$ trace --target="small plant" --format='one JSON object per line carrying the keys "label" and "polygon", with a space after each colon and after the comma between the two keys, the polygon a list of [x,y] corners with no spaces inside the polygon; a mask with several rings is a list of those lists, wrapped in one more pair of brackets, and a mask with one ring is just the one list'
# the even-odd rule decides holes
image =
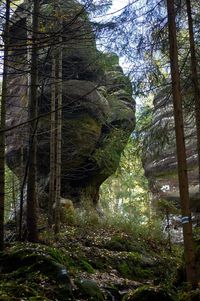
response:
{"label": "small plant", "polygon": [[68,254],[64,253],[65,252],[61,250],[63,249],[52,248],[49,248],[48,250],[48,254],[57,262],[67,267],[68,268],[72,266],[74,266],[74,264],[73,260]]}

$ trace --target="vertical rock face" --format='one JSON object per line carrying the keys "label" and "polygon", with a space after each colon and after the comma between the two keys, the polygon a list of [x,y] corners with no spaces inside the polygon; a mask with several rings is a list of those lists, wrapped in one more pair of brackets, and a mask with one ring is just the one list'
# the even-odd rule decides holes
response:
{"label": "vertical rock face", "polygon": [[[130,81],[124,74],[119,65],[118,58],[115,54],[103,54],[96,49],[95,39],[86,13],[81,5],[75,0],[56,1],[41,1],[40,14],[40,29],[38,46],[39,52],[39,66],[38,109],[40,117],[38,121],[38,182],[43,193],[48,192],[49,163],[49,145],[51,82],[52,55],[57,56],[59,47],[58,38],[62,33],[63,45],[63,71],[62,80],[63,84],[62,141],[62,196],[71,199],[74,203],[87,202],[96,204],[98,200],[98,194],[101,183],[115,171],[118,165],[121,153],[125,146],[128,138],[135,126],[135,103],[132,98],[132,90]],[[28,120],[28,91],[30,62],[31,32],[30,28],[31,18],[30,13],[31,5],[25,1],[16,11],[12,18],[9,74],[9,95],[7,101],[7,127],[12,127]],[[24,167],[28,159],[28,127],[26,123],[7,132],[7,161],[9,166],[21,179],[24,175]],[[62,20],[62,29],[58,24],[58,20]]]}
{"label": "vertical rock face", "polygon": [[[154,111],[151,126],[147,134],[147,138],[145,142],[145,156],[144,163],[145,173],[149,181],[151,190],[155,196],[171,200],[180,200],[177,170],[177,161],[173,110],[173,106],[170,94],[169,87],[159,92],[154,101]],[[189,107],[186,104],[184,109],[185,131],[185,140],[187,153],[188,173],[190,197],[193,209],[198,210],[200,209],[200,200],[198,178],[197,154],[195,121],[194,116],[194,110],[189,99],[191,96],[189,87],[187,90],[187,103],[190,103]]]}

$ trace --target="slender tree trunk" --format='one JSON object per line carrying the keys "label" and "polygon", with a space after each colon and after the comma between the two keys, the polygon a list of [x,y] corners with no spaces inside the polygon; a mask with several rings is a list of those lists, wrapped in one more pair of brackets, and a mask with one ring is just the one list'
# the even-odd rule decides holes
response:
{"label": "slender tree trunk", "polygon": [[48,223],[50,227],[52,226],[53,222],[53,205],[55,201],[55,182],[56,162],[56,138],[55,133],[56,135],[55,123],[56,119],[55,121],[56,97],[56,88],[55,84],[56,76],[56,71],[55,67],[56,67],[55,53],[53,51],[52,64],[52,74],[51,95],[51,102],[50,133],[50,164],[49,185],[49,193],[48,214]]}
{"label": "slender tree trunk", "polygon": [[32,39],[31,67],[31,82],[30,93],[29,114],[29,118],[35,121],[30,122],[30,132],[29,155],[29,168],[28,172],[27,195],[27,228],[28,234],[27,238],[29,241],[36,242],[38,238],[37,237],[37,217],[36,202],[37,204],[36,195],[36,156],[37,148],[35,136],[36,129],[37,125],[37,121],[34,119],[37,115],[37,96],[38,74],[38,24],[39,4],[39,0],[34,0],[33,15],[33,24],[32,28],[33,32]]}
{"label": "slender tree trunk", "polygon": [[[21,164],[20,171],[21,182],[20,185],[20,203],[19,224],[19,240],[22,241],[23,239],[23,221],[24,201],[24,192],[27,181],[28,174],[29,156],[30,156],[29,152],[26,163],[24,168],[24,156],[23,141],[23,137],[21,140],[20,161],[20,166]],[[31,77],[30,72],[29,72],[31,60],[31,47],[30,42],[32,38],[32,34],[31,30],[32,24],[32,16],[28,16],[26,20],[26,27],[27,39],[26,43],[27,53],[27,71],[26,69],[27,75],[27,86],[28,84],[27,92],[27,96],[30,104],[30,97]],[[29,143],[31,146],[31,140],[29,136],[30,141]]]}
{"label": "slender tree trunk", "polygon": [[170,223],[169,212],[167,208],[166,213],[167,227],[168,236],[169,248],[170,254],[172,251],[172,247],[171,238],[171,234]]}
{"label": "slender tree trunk", "polygon": [[188,23],[189,31],[190,48],[191,62],[191,69],[192,81],[194,90],[195,108],[195,119],[196,123],[197,141],[198,165],[199,181],[199,192],[200,190],[200,90],[198,80],[197,63],[195,46],[194,35],[193,26],[193,22],[191,8],[191,2],[190,0],[186,0],[187,8]]}
{"label": "slender tree trunk", "polygon": [[[4,55],[3,76],[2,92],[1,103],[1,113],[0,128],[3,129],[5,128],[6,114],[6,106],[7,88],[8,66],[8,62],[9,40],[9,32],[10,10],[10,0],[6,0],[6,13],[5,18],[6,20],[4,34]],[[0,136],[0,250],[3,250],[4,244],[4,214],[5,192],[5,133],[1,131]]]}
{"label": "slender tree trunk", "polygon": [[14,220],[15,218],[16,231],[18,230],[17,225],[18,227],[17,222],[17,217],[16,202],[16,195],[15,190],[16,192],[15,181],[15,177],[13,172],[12,174],[12,203],[14,207]]}
{"label": "slender tree trunk", "polygon": [[[58,59],[58,75],[57,96],[58,100],[57,105],[57,132],[56,139],[57,137],[56,162],[56,194],[55,219],[55,234],[59,233],[60,227],[60,207],[61,187],[61,160],[62,140],[62,55],[63,57],[62,50],[62,36],[60,36],[59,39],[59,46],[60,44]],[[62,35],[62,31],[61,29],[61,33]]]}
{"label": "slender tree trunk", "polygon": [[178,55],[175,18],[174,0],[167,0],[168,19],[169,35],[170,57],[172,84],[173,103],[174,109],[175,128],[176,138],[177,155],[178,163],[178,168],[179,186],[181,203],[182,217],[183,230],[184,244],[184,248],[186,268],[187,281],[191,283],[194,288],[197,284],[197,279],[195,265],[195,255],[193,243],[191,214],[189,203],[189,195],[188,184],[187,167],[186,154],[184,132],[183,116],[182,107],[182,100],[180,84],[180,78],[178,60]]}

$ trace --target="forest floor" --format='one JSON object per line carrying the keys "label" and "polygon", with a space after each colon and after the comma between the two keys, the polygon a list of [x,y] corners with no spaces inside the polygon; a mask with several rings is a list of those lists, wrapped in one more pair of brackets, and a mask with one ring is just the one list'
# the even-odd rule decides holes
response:
{"label": "forest floor", "polygon": [[132,233],[111,227],[98,225],[86,224],[83,226],[63,225],[59,235],[55,241],[54,233],[44,228],[40,234],[40,243],[36,244],[15,242],[9,243],[5,251],[0,257],[0,300],[11,301],[21,301],[25,300],[38,301],[59,300],[57,301],[74,300],[81,301],[88,300],[101,301],[105,300],[118,301],[155,301],[200,300],[200,295],[198,290],[198,299],[186,299],[186,297],[179,299],[179,289],[177,289],[182,283],[184,276],[181,272],[181,256],[177,256],[177,251],[172,253],[168,249],[167,241],[163,240],[156,240],[150,237],[144,240],[141,236],[136,236]]}

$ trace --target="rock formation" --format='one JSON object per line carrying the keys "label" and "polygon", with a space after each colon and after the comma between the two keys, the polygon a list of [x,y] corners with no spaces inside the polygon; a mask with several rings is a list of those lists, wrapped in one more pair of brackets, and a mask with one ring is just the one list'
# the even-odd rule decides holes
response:
{"label": "rock formation", "polygon": [[[146,134],[147,138],[145,142],[145,157],[144,162],[145,174],[149,180],[150,187],[153,193],[155,198],[161,198],[178,201],[180,197],[179,192],[177,170],[177,161],[176,152],[175,135],[173,111],[173,106],[169,86],[159,92],[155,98],[153,103],[154,107],[152,122],[151,126]],[[196,135],[194,114],[194,110],[192,104],[192,95],[189,87],[185,87],[185,91],[184,95],[185,100],[184,112],[186,145],[187,155],[188,171],[190,198],[193,209],[198,210],[200,209],[200,199],[198,179],[198,172],[196,144]]]}
{"label": "rock formation", "polygon": [[[128,138],[135,125],[135,104],[132,98],[132,90],[130,81],[124,74],[119,64],[118,57],[114,54],[104,54],[97,50],[94,35],[87,15],[82,6],[75,0],[65,0],[56,1],[57,8],[55,11],[55,0],[43,1],[40,8],[40,37],[38,46],[39,50],[39,82],[38,93],[39,107],[38,132],[37,136],[38,144],[38,182],[42,199],[44,195],[48,196],[49,158],[49,150],[50,108],[51,86],[52,48],[55,55],[58,50],[57,38],[62,32],[63,46],[63,69],[62,80],[63,84],[62,141],[62,197],[69,198],[76,204],[87,201],[91,203],[97,204],[100,184],[116,170],[119,162],[121,153],[125,146]],[[26,121],[28,117],[28,92],[30,60],[29,46],[31,42],[30,18],[31,4],[25,1],[17,9],[12,18],[10,46],[9,81],[7,105],[7,127],[12,127]],[[27,124],[8,131],[6,139],[7,145],[7,164],[21,180],[24,176],[24,171],[28,156],[28,137]],[[58,20],[62,20],[62,28],[57,26]]]}

